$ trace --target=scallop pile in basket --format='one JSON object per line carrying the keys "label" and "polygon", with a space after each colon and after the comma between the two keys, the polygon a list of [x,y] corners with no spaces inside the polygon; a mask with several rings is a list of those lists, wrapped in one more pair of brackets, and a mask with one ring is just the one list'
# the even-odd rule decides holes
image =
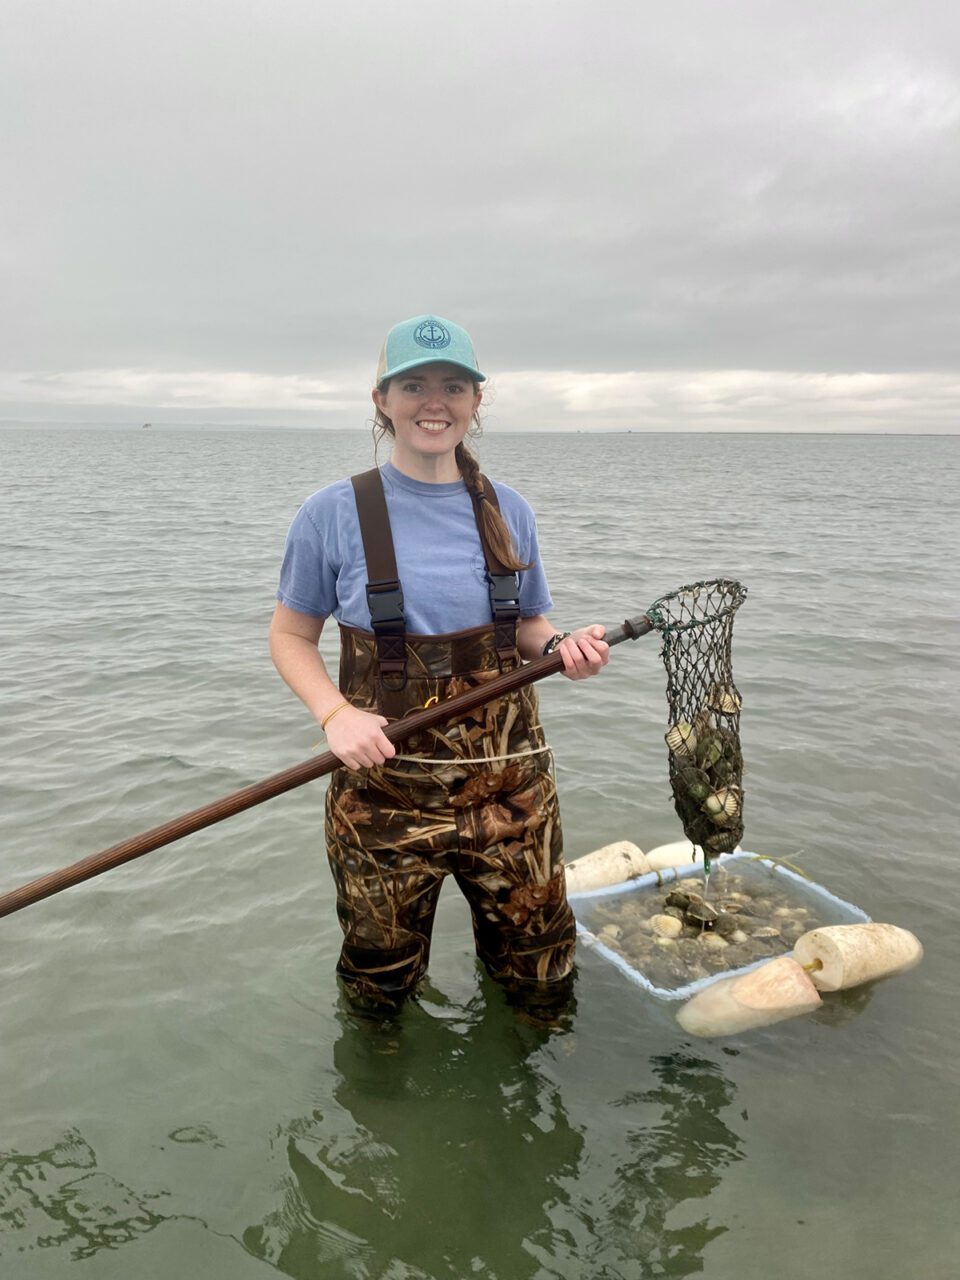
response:
{"label": "scallop pile in basket", "polygon": [[789,900],[789,881],[778,885],[776,876],[761,885],[728,869],[711,900],[705,899],[703,879],[689,877],[660,892],[614,896],[593,903],[590,928],[599,941],[626,960],[656,986],[669,988],[789,952],[800,935],[822,924],[814,908]]}

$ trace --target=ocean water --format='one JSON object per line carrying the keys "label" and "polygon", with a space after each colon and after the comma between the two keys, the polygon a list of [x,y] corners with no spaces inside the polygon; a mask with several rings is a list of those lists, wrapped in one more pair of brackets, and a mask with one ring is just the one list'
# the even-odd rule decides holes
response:
{"label": "ocean water", "polygon": [[[795,863],[842,897],[919,934],[925,963],[907,975],[827,999],[818,1014],[721,1041],[693,1041],[674,1022],[675,1009],[645,996],[595,955],[581,954],[575,1012],[553,1030],[527,1025],[476,969],[466,909],[452,886],[442,896],[427,991],[393,1025],[369,1026],[342,1006],[332,973],[340,939],[322,841],[322,782],[310,785],[0,921],[0,1272],[6,1277],[288,1277],[363,1280],[715,1277],[947,1277],[957,1274],[960,917],[958,893],[960,438],[645,434],[490,436],[480,446],[483,466],[522,490],[536,508],[559,623],[618,622],[684,582],[724,573],[749,586],[734,632],[735,677],[744,697],[746,847]],[[321,734],[272,670],[265,639],[286,526],[304,495],[372,459],[366,435],[291,430],[36,428],[0,429],[0,892],[307,757]],[[664,674],[655,637],[620,646],[597,681],[541,684],[543,716],[556,753],[568,858],[620,837],[648,847],[681,836],[666,782]]]}

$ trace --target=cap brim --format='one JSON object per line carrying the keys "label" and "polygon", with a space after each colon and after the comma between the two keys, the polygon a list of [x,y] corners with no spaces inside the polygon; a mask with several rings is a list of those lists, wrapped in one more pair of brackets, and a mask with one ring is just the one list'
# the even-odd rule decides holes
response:
{"label": "cap brim", "polygon": [[446,363],[462,369],[476,382],[482,382],[486,380],[486,375],[473,367],[454,360],[445,360],[442,355],[433,354],[402,363],[382,373],[378,379],[377,386],[382,387],[383,383],[388,380],[412,369],[431,364]]}

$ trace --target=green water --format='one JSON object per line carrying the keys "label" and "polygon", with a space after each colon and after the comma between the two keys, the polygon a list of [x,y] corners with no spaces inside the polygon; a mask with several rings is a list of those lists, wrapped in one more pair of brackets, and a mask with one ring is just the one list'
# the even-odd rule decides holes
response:
{"label": "green water", "polygon": [[[747,762],[746,846],[799,864],[839,895],[921,935],[925,964],[904,977],[828,999],[816,1015],[724,1041],[695,1042],[678,1030],[672,1006],[645,997],[596,956],[582,953],[574,1012],[552,1030],[523,1023],[475,966],[465,904],[444,890],[425,997],[392,1025],[365,1024],[341,1006],[332,973],[339,942],[321,836],[322,785],[314,784],[0,922],[0,1275],[16,1277],[293,1277],[637,1280],[654,1276],[945,1277],[956,1273],[958,1067],[956,835],[959,442],[955,439],[672,436],[491,437],[483,463],[535,503],[559,622],[618,621],[687,579],[727,572],[749,584],[733,646]],[[5,887],[10,887],[306,757],[320,736],[271,670],[264,639],[285,527],[305,493],[369,462],[363,436],[290,431],[190,431],[0,430],[0,812]],[[653,639],[618,649],[600,680],[543,685],[543,714],[557,757],[569,857],[623,836],[649,847],[680,835],[667,788],[662,670]]]}

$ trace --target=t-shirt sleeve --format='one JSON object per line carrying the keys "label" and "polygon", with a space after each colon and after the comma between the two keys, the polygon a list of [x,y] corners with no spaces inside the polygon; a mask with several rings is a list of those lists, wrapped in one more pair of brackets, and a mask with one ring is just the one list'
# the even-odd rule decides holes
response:
{"label": "t-shirt sleeve", "polygon": [[337,603],[337,574],[331,562],[324,536],[304,505],[292,521],[287,537],[277,593],[277,600],[294,611],[318,618],[325,618],[333,614]]}
{"label": "t-shirt sleeve", "polygon": [[546,613],[554,607],[541,559],[536,521],[532,508],[519,494],[505,486],[497,485],[498,495],[501,501],[501,509],[514,537],[519,559],[530,564],[530,569],[521,571],[519,575],[520,589],[519,593],[520,613],[522,617],[536,616]]}

